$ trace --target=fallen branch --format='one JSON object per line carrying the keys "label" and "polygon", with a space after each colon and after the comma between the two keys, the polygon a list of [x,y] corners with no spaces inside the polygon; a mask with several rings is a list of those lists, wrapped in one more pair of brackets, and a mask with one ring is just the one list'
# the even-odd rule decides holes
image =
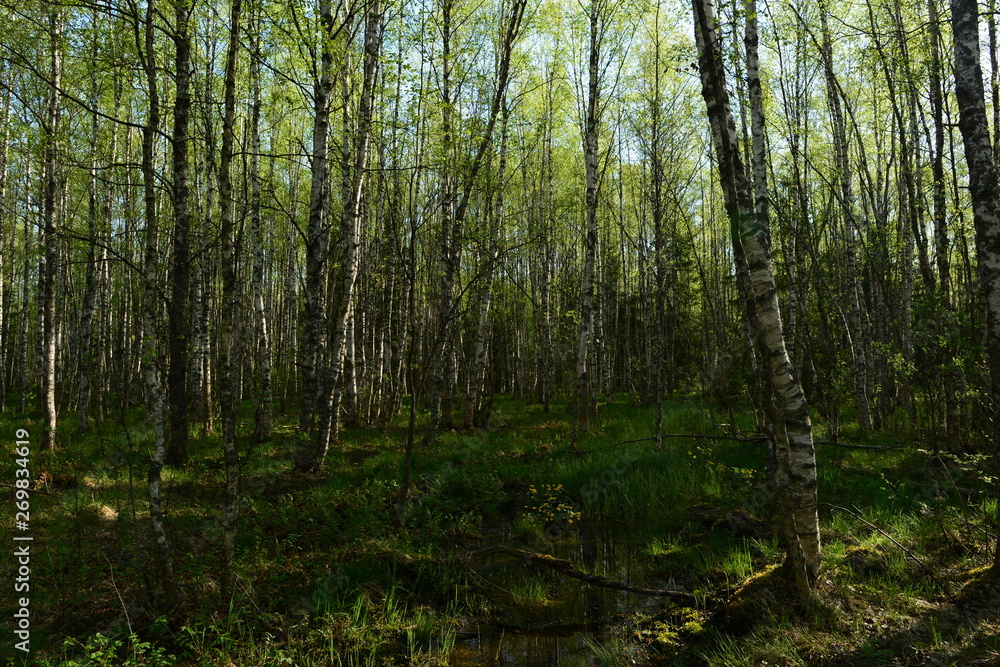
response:
{"label": "fallen branch", "polygon": [[565,575],[585,582],[594,586],[630,592],[642,595],[671,598],[691,604],[695,604],[695,598],[693,594],[672,590],[643,588],[607,579],[600,576],[586,573],[576,569],[570,561],[563,559],[556,558],[550,555],[531,552],[503,545],[495,545],[471,553],[470,557],[480,557],[495,554],[501,554],[521,558],[528,562],[544,565]]}
{"label": "fallen branch", "polygon": [[[676,438],[718,440],[752,443],[764,442],[768,439],[766,435],[744,436],[712,435],[707,434],[662,434],[661,439]],[[902,449],[905,445],[881,446],[829,441],[817,441],[813,444],[820,445],[826,445],[843,448],[883,451]],[[656,436],[638,439],[628,440],[588,450],[575,452],[579,455],[592,453],[623,445],[644,442],[656,442]]]}
{"label": "fallen branch", "polygon": [[[748,436],[744,437],[736,436],[697,434],[662,434],[660,439],[677,438],[723,440],[742,442],[761,442],[765,440],[767,436]],[[579,454],[587,454],[622,445],[643,442],[654,442],[658,439],[655,437],[650,437],[624,441],[588,450],[577,452]]]}
{"label": "fallen branch", "polygon": [[[752,443],[765,442],[769,437],[764,435],[742,436],[699,434],[661,434],[660,439],[677,438],[719,440]],[[881,446],[821,440],[815,440],[814,445],[826,445],[843,448],[883,451],[902,449],[905,445]],[[624,445],[645,442],[654,442],[658,439],[654,436],[623,441],[587,450],[575,451],[577,455],[588,454]]]}
{"label": "fallen branch", "polygon": [[901,449],[905,447],[904,445],[883,446],[847,443],[830,441],[814,441],[814,444],[821,445],[828,445],[836,447],[855,449],[880,450],[892,450]]}
{"label": "fallen branch", "polygon": [[576,452],[579,455],[591,453],[615,447],[627,444],[632,444],[641,442],[656,441],[655,436],[650,438],[643,438],[624,441],[588,450],[584,450]]}

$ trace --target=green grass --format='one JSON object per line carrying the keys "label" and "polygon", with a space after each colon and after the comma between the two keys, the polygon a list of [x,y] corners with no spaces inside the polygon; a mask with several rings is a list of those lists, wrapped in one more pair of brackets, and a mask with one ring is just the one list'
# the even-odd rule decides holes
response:
{"label": "green grass", "polygon": [[522,607],[545,607],[554,603],[554,591],[551,583],[536,577],[525,576],[510,586],[509,593],[515,605]]}
{"label": "green grass", "polygon": [[[959,663],[988,656],[996,628],[991,617],[957,622],[952,597],[977,584],[989,559],[996,509],[977,459],[935,461],[914,447],[881,451],[819,447],[820,517],[825,550],[815,609],[753,582],[784,559],[775,505],[761,486],[765,462],[763,445],[741,442],[667,438],[659,449],[654,442],[620,443],[653,435],[657,409],[632,407],[623,396],[600,408],[594,427],[574,440],[572,420],[558,404],[551,410],[498,398],[502,426],[470,433],[445,431],[432,447],[415,449],[410,502],[401,515],[397,506],[405,427],[401,419],[382,429],[348,429],[319,476],[298,476],[289,458],[296,441],[292,417],[279,417],[273,440],[255,445],[242,472],[243,506],[237,544],[238,587],[232,601],[219,598],[219,558],[224,472],[219,437],[192,434],[188,467],[164,470],[163,492],[182,603],[168,612],[147,582],[152,564],[145,480],[151,433],[140,411],[126,413],[85,434],[65,436],[57,453],[32,451],[32,475],[49,472],[48,494],[32,495],[32,531],[44,552],[32,571],[33,656],[37,665],[165,664],[328,665],[446,664],[456,643],[456,628],[471,621],[487,625],[510,609],[545,609],[561,604],[565,588],[583,586],[552,573],[501,577],[502,566],[467,561],[468,552],[498,542],[547,553],[574,553],[583,540],[608,534],[631,559],[633,576],[668,577],[700,599],[699,607],[617,618],[624,634],[593,637],[591,650],[606,665],[642,650],[667,664],[810,664],[819,656],[836,665],[839,653],[877,661],[906,645],[918,645]],[[755,421],[749,412],[724,413],[695,400],[666,402],[664,433],[751,433]],[[32,418],[3,415],[0,428],[38,430]],[[907,434],[879,433],[865,441],[871,444],[907,444]],[[752,535],[733,534],[733,516],[758,522]],[[0,463],[1,482],[14,479],[15,463],[9,457]],[[14,529],[9,511],[0,518],[3,531]],[[895,541],[937,574],[933,579]],[[252,415],[246,411],[239,432],[248,433]],[[742,627],[731,619],[745,609]]]}

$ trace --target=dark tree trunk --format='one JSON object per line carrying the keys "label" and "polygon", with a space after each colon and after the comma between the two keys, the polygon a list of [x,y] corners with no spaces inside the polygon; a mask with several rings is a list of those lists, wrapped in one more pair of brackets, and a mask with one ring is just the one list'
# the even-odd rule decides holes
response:
{"label": "dark tree trunk", "polygon": [[178,466],[186,464],[188,439],[187,392],[189,297],[190,269],[190,246],[189,241],[190,219],[188,172],[188,131],[190,108],[190,94],[191,42],[189,27],[191,8],[187,2],[176,1],[175,18],[175,84],[174,121],[172,137],[173,173],[174,238],[171,273],[171,298],[169,312],[169,347],[168,396],[170,412],[170,436],[166,459],[166,464]]}

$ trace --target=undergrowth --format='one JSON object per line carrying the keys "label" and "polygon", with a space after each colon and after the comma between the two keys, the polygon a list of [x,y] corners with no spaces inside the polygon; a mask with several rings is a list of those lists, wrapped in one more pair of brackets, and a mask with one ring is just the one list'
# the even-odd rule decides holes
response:
{"label": "undergrowth", "polygon": [[[996,508],[981,458],[927,452],[901,434],[877,434],[864,443],[898,449],[819,448],[820,516],[825,556],[813,603],[802,605],[783,587],[780,567],[784,550],[775,504],[766,489],[763,445],[747,441],[668,438],[655,445],[656,409],[635,407],[620,397],[600,409],[593,429],[578,435],[565,411],[497,399],[503,418],[490,430],[444,432],[431,448],[415,448],[409,503],[398,506],[405,425],[347,430],[317,476],[294,473],[290,455],[299,439],[288,417],[268,443],[242,439],[242,509],[237,544],[237,589],[229,601],[218,595],[224,473],[220,438],[191,432],[190,461],[183,469],[164,469],[163,494],[180,595],[178,606],[166,609],[154,570],[145,481],[152,432],[139,412],[125,413],[84,434],[67,436],[56,453],[33,451],[31,469],[38,483],[32,496],[31,655],[37,665],[460,665],[470,627],[501,627],[510,615],[556,608],[580,585],[552,572],[518,571],[515,565],[477,563],[474,551],[498,543],[544,553],[576,554],[595,539],[613,542],[626,555],[634,583],[692,591],[699,603],[691,607],[641,605],[633,595],[625,612],[605,618],[582,636],[598,664],[706,664],[717,665],[966,664],[1000,655],[995,606],[998,595],[988,576]],[[751,434],[752,414],[721,414],[691,398],[665,402],[664,434]],[[2,416],[0,428],[39,430],[34,418]],[[588,566],[611,579],[626,576],[600,559]],[[15,479],[10,457],[0,465],[3,481]],[[7,641],[5,661],[18,665],[19,656]],[[13,531],[12,511],[0,518],[4,531]],[[2,560],[7,572],[15,567],[9,550]],[[246,412],[241,432],[249,432],[252,415]]]}

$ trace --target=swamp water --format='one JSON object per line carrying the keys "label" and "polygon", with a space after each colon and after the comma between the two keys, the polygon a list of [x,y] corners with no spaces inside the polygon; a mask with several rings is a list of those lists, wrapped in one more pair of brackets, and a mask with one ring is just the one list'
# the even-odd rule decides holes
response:
{"label": "swamp water", "polygon": [[[598,644],[609,644],[629,613],[637,611],[652,614],[668,603],[663,599],[592,586],[539,564],[529,563],[515,556],[493,555],[484,558],[476,572],[496,590],[494,618],[459,630],[449,664],[464,667],[588,667],[602,664],[593,647]],[[670,583],[649,573],[649,556],[634,551],[627,524],[588,524],[584,522],[557,541],[537,544],[527,549],[570,560],[577,569],[598,574],[615,581],[653,588],[667,588]],[[510,593],[528,582],[535,586],[544,585],[548,600],[543,604],[518,604]],[[514,544],[510,532],[496,536],[499,544]],[[639,648],[627,649],[638,657]]]}

